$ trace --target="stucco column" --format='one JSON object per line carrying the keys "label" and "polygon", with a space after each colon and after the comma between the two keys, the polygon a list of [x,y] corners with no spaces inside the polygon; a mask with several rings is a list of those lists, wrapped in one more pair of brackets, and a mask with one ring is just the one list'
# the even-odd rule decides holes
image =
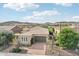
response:
{"label": "stucco column", "polygon": [[31,44],[31,42],[32,36],[27,36],[27,45],[30,46]]}

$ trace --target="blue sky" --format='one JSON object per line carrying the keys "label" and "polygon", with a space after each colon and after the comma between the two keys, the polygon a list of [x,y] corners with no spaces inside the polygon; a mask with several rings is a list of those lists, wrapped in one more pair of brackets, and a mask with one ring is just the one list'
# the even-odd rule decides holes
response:
{"label": "blue sky", "polygon": [[25,3],[27,4],[15,3],[0,3],[0,22],[11,21],[17,21],[28,22],[41,23],[48,22],[52,22],[67,21],[79,21],[79,4],[77,3],[71,3],[73,4],[69,3],[34,3],[36,4],[32,3],[29,4]]}

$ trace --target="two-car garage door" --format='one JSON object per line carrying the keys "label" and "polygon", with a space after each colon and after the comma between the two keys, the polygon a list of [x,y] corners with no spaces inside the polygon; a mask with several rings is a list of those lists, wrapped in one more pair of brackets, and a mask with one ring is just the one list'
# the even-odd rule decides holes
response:
{"label": "two-car garage door", "polygon": [[38,42],[42,42],[40,43],[46,42],[46,37],[42,36],[33,36],[33,38],[31,40],[31,44],[37,43]]}
{"label": "two-car garage door", "polygon": [[34,38],[32,38],[36,41],[34,42],[46,42],[46,37],[42,36],[34,36]]}
{"label": "two-car garage door", "polygon": [[38,43],[42,43],[46,42],[46,37],[44,36],[33,36],[33,38],[31,40],[31,44]]}

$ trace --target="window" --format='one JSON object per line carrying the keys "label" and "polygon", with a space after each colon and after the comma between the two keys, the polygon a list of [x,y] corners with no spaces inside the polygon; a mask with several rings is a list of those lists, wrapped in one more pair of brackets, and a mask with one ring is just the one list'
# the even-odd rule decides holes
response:
{"label": "window", "polygon": [[27,37],[22,37],[22,40],[23,42],[27,41]]}
{"label": "window", "polygon": [[26,36],[26,40],[27,42],[27,38]]}
{"label": "window", "polygon": [[24,38],[22,36],[22,41],[24,41]]}

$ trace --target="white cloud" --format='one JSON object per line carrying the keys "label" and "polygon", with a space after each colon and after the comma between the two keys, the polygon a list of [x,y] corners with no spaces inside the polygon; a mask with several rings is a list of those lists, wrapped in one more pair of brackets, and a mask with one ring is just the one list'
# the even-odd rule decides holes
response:
{"label": "white cloud", "polygon": [[52,20],[52,18],[56,17],[54,16],[62,15],[56,10],[46,10],[44,11],[34,11],[32,15],[33,16],[27,16],[23,17],[24,22],[25,21],[32,22],[40,22],[38,23],[42,22],[40,23],[44,22],[47,22]]}
{"label": "white cloud", "polygon": [[72,6],[72,3],[57,3],[55,4],[63,6],[68,7]]}
{"label": "white cloud", "polygon": [[22,11],[26,10],[31,9],[39,8],[39,5],[38,4],[28,3],[27,4],[23,3],[6,3],[8,4],[4,4],[3,7],[6,8],[12,9],[18,11]]}
{"label": "white cloud", "polygon": [[79,19],[79,16],[74,16],[71,18],[75,19]]}
{"label": "white cloud", "polygon": [[61,14],[57,11],[55,10],[45,10],[47,11],[43,11],[41,12],[37,11],[33,12],[33,15],[36,16],[53,16]]}

